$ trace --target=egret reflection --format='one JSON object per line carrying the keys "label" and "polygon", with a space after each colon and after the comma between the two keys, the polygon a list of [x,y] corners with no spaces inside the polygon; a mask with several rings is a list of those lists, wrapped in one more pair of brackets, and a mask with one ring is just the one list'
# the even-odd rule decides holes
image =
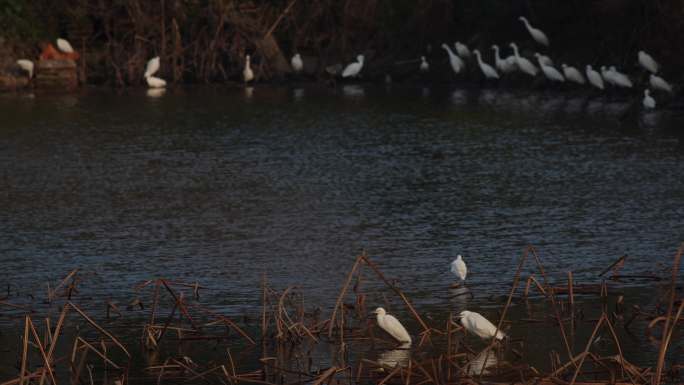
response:
{"label": "egret reflection", "polygon": [[382,352],[378,357],[377,362],[384,366],[393,368],[397,366],[402,367],[407,367],[410,359],[410,349],[411,343],[404,343],[398,347],[398,348]]}

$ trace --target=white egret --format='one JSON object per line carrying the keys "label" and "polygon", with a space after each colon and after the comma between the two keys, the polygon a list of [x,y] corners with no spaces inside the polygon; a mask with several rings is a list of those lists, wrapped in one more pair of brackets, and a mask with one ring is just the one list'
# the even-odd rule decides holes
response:
{"label": "white egret", "polygon": [[462,42],[457,41],[454,45],[456,50],[456,52],[460,57],[464,58],[468,58],[472,55],[469,49],[466,45],[461,43]]}
{"label": "white egret", "polygon": [[564,82],[565,80],[562,74],[555,68],[549,65],[543,64],[540,53],[535,53],[535,56],[542,71],[546,78],[552,81],[560,82]]}
{"label": "white egret", "polygon": [[159,70],[160,66],[160,60],[159,56],[156,56],[151,59],[147,62],[145,71],[144,76],[144,78],[146,78],[153,75]]}
{"label": "white egret", "polygon": [[659,66],[657,62],[648,54],[642,50],[638,52],[638,61],[641,66],[648,71],[654,74],[658,72]]}
{"label": "white egret", "polygon": [[656,103],[655,99],[651,96],[650,95],[650,90],[645,88],[644,92],[644,96],[642,102],[643,105],[645,109],[655,109],[656,105]]}
{"label": "white egret", "polygon": [[598,72],[593,69],[591,65],[587,65],[586,68],[586,72],[587,78],[591,85],[602,90],[604,90],[604,84],[603,80],[601,76]]}
{"label": "white egret", "polygon": [[673,89],[671,85],[666,81],[662,78],[656,75],[652,74],[651,74],[649,78],[649,82],[652,88],[663,91],[671,93],[673,93]]}
{"label": "white egret", "polygon": [[387,314],[384,308],[378,307],[374,312],[379,327],[381,328],[393,337],[393,338],[402,343],[409,343],[409,345],[412,341],[410,336],[404,327],[394,316]]}
{"label": "white egret", "polygon": [[296,53],[291,59],[291,65],[294,72],[298,73],[302,71],[304,66],[303,61],[299,53]]}
{"label": "white egret", "polygon": [[615,82],[612,76],[612,73],[608,71],[606,67],[605,66],[601,66],[600,68],[600,72],[602,77],[605,82],[609,84],[614,86]]}
{"label": "white egret", "polygon": [[363,67],[364,61],[364,56],[362,55],[358,55],[357,57],[357,61],[352,63],[348,64],[342,73],[342,77],[344,78],[351,77],[355,77],[359,74]]}
{"label": "white egret", "polygon": [[451,263],[450,268],[451,272],[457,276],[461,281],[465,281],[467,274],[467,267],[464,261],[463,260],[461,255],[457,255],[457,258]]}
{"label": "white egret", "polygon": [[144,75],[145,80],[150,88],[162,88],[166,87],[166,80],[153,76],[156,72],[157,73],[160,67],[160,58],[157,56],[149,60],[146,65],[146,69]]}
{"label": "white egret", "polygon": [[633,86],[632,82],[631,81],[627,75],[616,70],[615,66],[611,66],[609,69],[609,72],[613,80],[616,85],[625,88],[632,88]]}
{"label": "white egret", "polygon": [[509,46],[513,49],[516,60],[516,63],[519,70],[531,76],[536,76],[539,70],[533,65],[531,61],[519,55],[518,48],[516,44],[512,42]]}
{"label": "white egret", "polygon": [[580,84],[585,84],[585,79],[583,75],[574,67],[570,66],[567,66],[564,62],[562,65],[563,73],[565,77],[568,81],[571,81]]}
{"label": "white egret", "polygon": [[16,63],[20,68],[28,73],[28,77],[30,80],[33,76],[34,67],[34,63],[30,60],[26,59],[20,59],[16,61]]}
{"label": "white egret", "polygon": [[525,17],[522,16],[518,19],[523,22],[530,34],[536,42],[545,46],[549,46],[549,40],[545,33],[539,29],[531,26],[529,22]]}
{"label": "white egret", "polygon": [[457,55],[452,52],[448,45],[444,44],[443,43],[441,47],[447,51],[449,57],[449,61],[453,71],[457,74],[461,72],[461,71],[465,65],[465,64],[461,58]]}
{"label": "white egret", "polygon": [[419,67],[421,72],[428,72],[429,70],[429,65],[427,61],[426,60],[425,56],[421,56],[421,62],[420,67]]}
{"label": "white egret", "polygon": [[62,38],[58,38],[56,42],[59,50],[65,53],[73,53],[74,51],[73,47],[71,45],[67,40]]}
{"label": "white egret", "polygon": [[147,83],[150,88],[162,88],[166,87],[166,81],[163,79],[153,76],[149,76],[145,78]]}
{"label": "white egret", "polygon": [[552,59],[548,56],[541,54],[539,54],[539,59],[544,65],[553,66],[554,64]]}
{"label": "white egret", "polygon": [[515,60],[515,56],[512,55],[503,60],[500,56],[499,49],[498,45],[493,45],[492,48],[495,53],[495,65],[497,70],[505,73],[509,73],[515,71],[516,67]]}
{"label": "white egret", "polygon": [[505,334],[501,331],[496,329],[496,327],[488,320],[479,313],[465,310],[460,313],[461,323],[467,332],[470,332],[478,336],[483,339],[489,339],[494,337],[498,340],[505,338]]}
{"label": "white egret", "polygon": [[249,82],[254,79],[254,74],[252,69],[251,68],[251,59],[250,55],[246,55],[245,58],[245,65],[243,71],[243,79],[245,83]]}
{"label": "white egret", "polygon": [[480,51],[476,49],[473,52],[477,59],[480,68],[482,72],[487,79],[499,79],[499,75],[495,69],[490,65],[482,61]]}

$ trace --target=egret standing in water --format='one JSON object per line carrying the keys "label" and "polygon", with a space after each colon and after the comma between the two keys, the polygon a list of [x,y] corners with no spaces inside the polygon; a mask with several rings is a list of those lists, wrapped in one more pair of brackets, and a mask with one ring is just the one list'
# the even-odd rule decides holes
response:
{"label": "egret standing in water", "polygon": [[498,340],[505,338],[505,334],[499,330],[488,320],[479,313],[465,310],[460,313],[460,321],[466,331],[475,334],[483,339],[489,339],[494,337]]}
{"label": "egret standing in water", "polygon": [[347,66],[342,73],[342,77],[344,78],[351,77],[357,77],[361,71],[363,67],[364,63],[364,55],[358,55],[357,57],[357,61],[349,64]]}
{"label": "egret standing in water", "polygon": [[625,88],[631,88],[634,86],[633,85],[631,81],[627,75],[618,71],[617,70],[615,66],[611,66],[608,71],[609,71],[611,77],[616,85]]}
{"label": "egret standing in water", "polygon": [[643,105],[645,109],[655,109],[656,105],[656,102],[654,98],[650,96],[650,90],[645,88],[644,92],[644,96],[642,102]]}
{"label": "egret standing in water", "polygon": [[641,66],[648,71],[654,74],[658,72],[659,66],[657,62],[648,54],[642,50],[638,52],[638,61]]}
{"label": "egret standing in water", "polygon": [[516,63],[520,71],[521,71],[533,77],[537,75],[538,69],[527,59],[519,55],[518,48],[516,44],[512,42],[509,46],[513,49],[516,60]]}
{"label": "egret standing in water", "polygon": [[441,47],[447,51],[449,57],[449,61],[452,69],[456,74],[459,74],[465,65],[465,64],[461,58],[457,55],[452,52],[448,45],[444,44],[443,43]]}
{"label": "egret standing in water", "polygon": [[56,42],[59,50],[65,53],[73,53],[74,51],[73,47],[71,45],[67,40],[62,38],[58,38]]}
{"label": "egret standing in water", "polygon": [[548,47],[550,43],[548,38],[543,31],[530,25],[529,21],[524,17],[522,16],[518,19],[523,22],[530,34],[536,42],[540,44]]}
{"label": "egret standing in water", "polygon": [[516,67],[515,56],[511,55],[505,59],[501,59],[498,45],[492,45],[492,49],[494,50],[495,54],[495,65],[497,70],[503,73],[509,73],[515,71]]}
{"label": "egret standing in water", "polygon": [[482,72],[487,79],[499,79],[499,76],[496,70],[490,65],[482,61],[480,51],[476,49],[473,52],[477,59],[480,68]]}
{"label": "egret standing in water", "polygon": [[20,68],[28,73],[28,79],[30,80],[33,76],[34,68],[34,64],[31,60],[25,59],[18,59],[16,63]]}
{"label": "egret standing in water", "polygon": [[292,68],[295,73],[298,73],[302,71],[304,66],[303,61],[299,53],[297,53],[292,57],[291,62],[291,64]]}
{"label": "egret standing in water", "polygon": [[150,88],[164,88],[166,85],[166,80],[153,76],[160,68],[160,58],[157,56],[148,61],[146,67],[144,77],[147,83]]}
{"label": "egret standing in water", "polygon": [[603,80],[601,76],[598,72],[593,69],[591,65],[587,65],[586,67],[586,71],[587,79],[589,80],[590,84],[599,89],[604,90],[604,84]]}
{"label": "egret standing in water", "polygon": [[243,79],[245,83],[247,83],[254,79],[254,74],[252,69],[251,68],[251,59],[250,55],[246,55],[245,58],[245,66],[243,70]]}
{"label": "egret standing in water", "polygon": [[145,71],[144,76],[144,78],[148,78],[148,77],[153,75],[159,70],[160,66],[160,60],[159,56],[156,56],[151,59],[147,62]]}
{"label": "egret standing in water", "polygon": [[421,56],[421,62],[420,67],[419,67],[421,72],[428,72],[429,70],[429,65],[427,61],[426,60],[425,56]]}
{"label": "egret standing in water", "polygon": [[387,314],[384,308],[378,307],[374,312],[379,327],[385,331],[398,341],[402,343],[406,343],[410,344],[412,340],[410,336],[404,327],[394,316]]}
{"label": "egret standing in water", "polygon": [[464,261],[463,260],[461,255],[458,255],[456,259],[451,263],[450,269],[453,274],[454,274],[463,282],[465,281],[467,274],[467,267]]}
{"label": "egret standing in water", "polygon": [[542,62],[541,55],[539,53],[535,53],[535,57],[537,58],[539,65],[543,73],[548,80],[559,82],[564,82],[565,80],[562,74],[555,68]]}
{"label": "egret standing in water", "polygon": [[471,55],[469,48],[464,44],[462,44],[462,43],[458,41],[454,43],[454,46],[458,55],[463,58],[469,58]]}
{"label": "egret standing in water", "polygon": [[615,86],[615,82],[614,80],[611,72],[607,70],[606,66],[601,66],[600,69],[601,76],[603,80],[607,83],[612,86]]}
{"label": "egret standing in water", "polygon": [[570,66],[567,66],[564,62],[562,65],[563,72],[566,79],[573,82],[580,84],[585,84],[585,80],[581,73],[574,67]]}
{"label": "egret standing in water", "polygon": [[652,87],[657,90],[665,91],[666,92],[673,93],[673,89],[671,85],[662,78],[656,75],[652,74],[651,74],[649,78],[649,82],[651,86]]}

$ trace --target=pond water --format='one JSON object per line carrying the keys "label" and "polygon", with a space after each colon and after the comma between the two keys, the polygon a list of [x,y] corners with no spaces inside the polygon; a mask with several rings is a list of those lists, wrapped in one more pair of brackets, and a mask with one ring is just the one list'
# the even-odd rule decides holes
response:
{"label": "pond water", "polygon": [[[76,95],[3,95],[0,102],[0,284],[7,284],[11,297],[38,296],[76,267],[86,275],[80,295],[128,302],[135,285],[157,276],[207,285],[203,299],[228,315],[259,314],[260,283],[263,273],[274,288],[297,285],[309,303],[330,310],[356,255],[365,249],[387,277],[395,278],[420,311],[443,320],[446,308],[458,307],[449,298],[449,262],[461,253],[469,267],[468,283],[475,296],[468,305],[492,316],[501,303],[489,300],[508,291],[518,259],[526,245],[534,244],[551,276],[562,280],[571,269],[578,283],[598,283],[598,273],[623,254],[629,255],[622,273],[666,276],[684,233],[684,196],[683,115],[679,106],[643,114],[638,96],[599,97],[584,92],[433,87],[344,85],[336,89],[313,86],[236,88],[214,87],[174,88],[159,96],[140,90],[87,89]],[[661,289],[647,282],[627,285],[639,303],[648,304]],[[411,318],[394,298],[395,315]],[[381,293],[375,293],[369,305],[384,304]],[[632,345],[635,355],[644,341],[637,338]],[[646,356],[633,360],[651,362]]]}

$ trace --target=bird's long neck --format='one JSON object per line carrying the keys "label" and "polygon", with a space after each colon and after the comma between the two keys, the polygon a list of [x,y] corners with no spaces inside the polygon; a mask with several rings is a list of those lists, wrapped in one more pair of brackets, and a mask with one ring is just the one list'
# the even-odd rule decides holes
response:
{"label": "bird's long neck", "polygon": [[481,56],[479,52],[475,52],[476,57],[478,62],[480,65],[481,67],[483,63],[482,61]]}
{"label": "bird's long neck", "polygon": [[527,19],[523,19],[523,22],[528,30],[529,31],[533,30],[532,29],[532,28],[530,24]]}
{"label": "bird's long neck", "polygon": [[519,58],[519,55],[518,50],[516,46],[513,46],[512,48],[514,52],[514,56],[517,58]]}
{"label": "bird's long neck", "polygon": [[495,58],[497,62],[500,61],[501,61],[500,55],[498,47],[494,47],[495,54]]}

